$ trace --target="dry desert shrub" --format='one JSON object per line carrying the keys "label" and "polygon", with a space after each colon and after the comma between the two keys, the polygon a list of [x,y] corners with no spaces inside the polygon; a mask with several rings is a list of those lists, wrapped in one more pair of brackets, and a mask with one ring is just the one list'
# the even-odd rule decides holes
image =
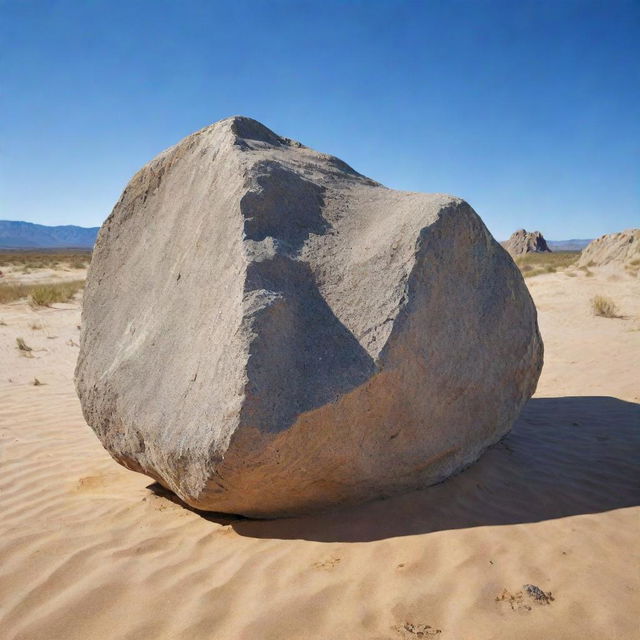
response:
{"label": "dry desert shrub", "polygon": [[[579,270],[583,271],[585,275],[585,277],[593,277],[594,275],[594,273],[590,270],[588,266],[582,266],[578,268],[580,269]],[[591,263],[592,262],[588,263],[591,264]]]}
{"label": "dry desert shrub", "polygon": [[84,256],[80,255],[74,257],[70,259],[68,263],[70,268],[75,269],[83,269],[87,267],[90,256]]}
{"label": "dry desert shrub", "polygon": [[29,297],[31,303],[34,307],[45,306],[57,302],[65,302],[71,299],[84,285],[84,281],[78,280],[76,281],[64,282],[60,283],[39,285],[34,284],[30,285],[26,285],[17,283],[4,284],[0,285],[0,304],[5,304]]}
{"label": "dry desert shrub", "polygon": [[20,351],[25,352],[29,352],[33,351],[33,349],[25,343],[24,339],[20,337],[16,338],[17,347]]}
{"label": "dry desert shrub", "polygon": [[0,304],[8,303],[25,297],[29,294],[26,286],[18,284],[4,284],[0,286]]}
{"label": "dry desert shrub", "polygon": [[542,269],[530,269],[532,270],[523,271],[523,274],[524,278],[529,278],[537,276],[546,273],[546,270]]}
{"label": "dry desert shrub", "polygon": [[625,271],[633,276],[640,274],[640,258],[636,258],[628,262],[625,266]]}
{"label": "dry desert shrub", "polygon": [[45,306],[49,306],[54,303],[68,302],[84,285],[84,281],[71,281],[52,284],[46,284],[34,286],[30,293],[30,301],[33,307]]}
{"label": "dry desert shrub", "polygon": [[591,299],[592,310],[595,315],[608,318],[616,318],[620,317],[615,303],[609,297],[598,295]]}

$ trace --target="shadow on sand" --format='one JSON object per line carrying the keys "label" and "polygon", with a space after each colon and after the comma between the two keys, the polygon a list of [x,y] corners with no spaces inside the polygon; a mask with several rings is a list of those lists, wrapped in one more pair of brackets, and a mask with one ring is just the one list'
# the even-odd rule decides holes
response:
{"label": "shadow on sand", "polygon": [[[640,405],[608,397],[533,398],[528,404],[510,434],[484,454],[479,461],[463,472],[439,485],[387,499],[310,516],[272,520],[253,520],[235,516],[195,511],[210,522],[232,526],[239,535],[256,538],[301,539],[328,542],[358,542],[480,526],[525,523],[577,515],[601,512],[640,504]],[[156,493],[175,502],[180,500],[157,484],[148,487]]]}

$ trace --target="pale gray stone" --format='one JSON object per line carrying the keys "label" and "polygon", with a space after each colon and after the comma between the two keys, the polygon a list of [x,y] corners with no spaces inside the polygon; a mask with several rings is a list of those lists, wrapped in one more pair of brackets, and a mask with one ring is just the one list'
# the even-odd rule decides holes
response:
{"label": "pale gray stone", "polygon": [[576,264],[583,267],[612,265],[618,267],[623,267],[631,274],[638,274],[640,266],[640,229],[636,228],[605,235],[595,239],[583,250]]}
{"label": "pale gray stone", "polygon": [[115,459],[128,468],[151,476],[195,508],[264,517],[291,514],[379,497],[439,482],[474,461],[484,449],[506,434],[536,386],[542,364],[542,348],[534,306],[518,269],[467,203],[450,195],[395,192],[361,175],[339,160],[278,136],[254,120],[237,116],[206,127],[158,156],[135,175],[100,231],[87,281],[76,383],[86,420]]}
{"label": "pale gray stone", "polygon": [[508,252],[513,256],[529,253],[535,253],[552,252],[548,246],[544,237],[539,231],[528,232],[524,229],[520,229],[513,233],[507,241],[503,245]]}

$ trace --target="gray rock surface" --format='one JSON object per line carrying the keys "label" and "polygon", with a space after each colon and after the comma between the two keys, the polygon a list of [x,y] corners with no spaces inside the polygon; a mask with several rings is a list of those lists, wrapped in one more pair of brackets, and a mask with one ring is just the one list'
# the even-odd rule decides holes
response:
{"label": "gray rock surface", "polygon": [[151,476],[195,508],[263,517],[294,514],[387,495],[441,481],[467,465],[506,433],[535,388],[543,360],[535,309],[518,269],[469,205],[453,196],[392,191],[361,175],[336,158],[278,136],[255,120],[236,116],[207,127],[159,155],[134,176],[100,231],[87,280],[76,384],[86,420],[115,459],[128,468]]}
{"label": "gray rock surface", "polygon": [[539,231],[528,232],[524,229],[520,229],[513,233],[511,236],[503,245],[508,252],[513,256],[520,255],[533,252],[538,253],[551,251],[542,235]]}
{"label": "gray rock surface", "polygon": [[598,266],[613,265],[625,267],[629,272],[637,272],[640,267],[640,229],[629,229],[624,231],[605,235],[595,239],[582,251],[578,261],[578,266]]}

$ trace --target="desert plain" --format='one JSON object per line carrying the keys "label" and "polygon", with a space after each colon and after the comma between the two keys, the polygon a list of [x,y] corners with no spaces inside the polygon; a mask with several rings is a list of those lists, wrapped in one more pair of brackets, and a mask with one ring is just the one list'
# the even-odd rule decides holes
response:
{"label": "desert plain", "polygon": [[[550,272],[540,269],[526,281],[536,305],[546,358],[538,389],[509,435],[486,452],[476,464],[440,485],[387,499],[307,517],[259,520],[192,511],[145,476],[125,470],[111,459],[83,419],[72,381],[80,334],[81,291],[67,302],[35,306],[25,297],[0,304],[0,635],[8,640],[206,640],[300,639],[345,640],[387,640],[437,637],[443,640],[639,638],[637,615],[640,610],[640,278],[616,266],[584,268],[564,264]],[[55,268],[2,267],[1,286],[82,280],[86,273],[80,265],[62,264]],[[616,302],[617,317],[594,316],[590,301],[601,294]]]}

